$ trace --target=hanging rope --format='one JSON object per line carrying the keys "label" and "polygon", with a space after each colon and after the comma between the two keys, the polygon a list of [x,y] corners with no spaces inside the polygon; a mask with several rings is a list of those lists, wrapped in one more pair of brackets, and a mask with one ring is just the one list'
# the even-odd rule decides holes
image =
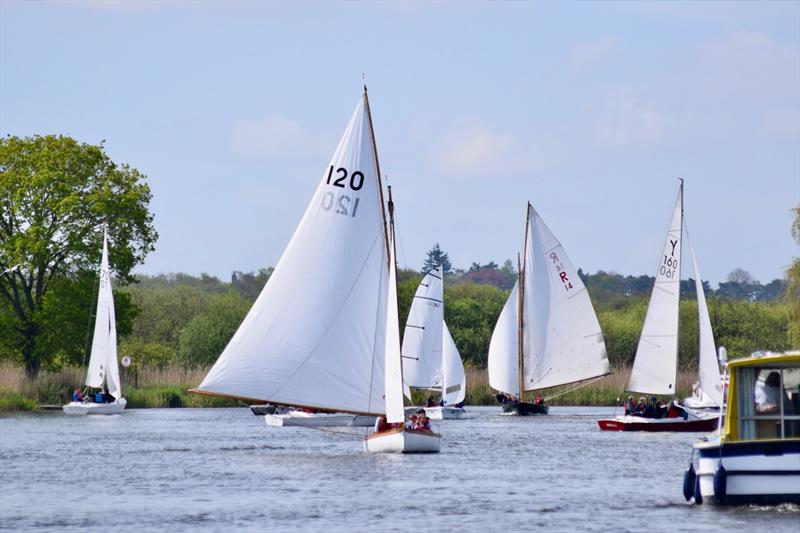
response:
{"label": "hanging rope", "polygon": [[581,382],[573,386],[563,390],[551,396],[546,397],[544,401],[549,401],[556,398],[573,391],[578,390],[578,389],[591,384],[601,379],[606,376],[600,376],[584,382]]}

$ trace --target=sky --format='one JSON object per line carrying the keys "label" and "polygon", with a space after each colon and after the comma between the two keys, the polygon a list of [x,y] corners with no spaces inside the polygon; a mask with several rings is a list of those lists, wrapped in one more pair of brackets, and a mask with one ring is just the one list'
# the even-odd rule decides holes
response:
{"label": "sky", "polygon": [[112,160],[132,165],[147,176],[159,239],[155,250],[135,271],[148,274],[173,272],[208,273],[228,281],[233,270],[250,271],[277,263],[324,172],[361,92],[362,76],[368,84],[380,161],[396,196],[399,266],[420,269],[428,251],[437,241],[456,267],[515,258],[523,243],[526,201],[531,201],[578,267],[636,275],[654,275],[680,178],[685,178],[685,216],[702,275],[715,285],[738,267],[765,283],[779,277],[800,251],[790,235],[791,209],[800,205],[800,2],[361,2],[17,1],[0,0],[0,135],[65,134],[92,145],[103,141]]}

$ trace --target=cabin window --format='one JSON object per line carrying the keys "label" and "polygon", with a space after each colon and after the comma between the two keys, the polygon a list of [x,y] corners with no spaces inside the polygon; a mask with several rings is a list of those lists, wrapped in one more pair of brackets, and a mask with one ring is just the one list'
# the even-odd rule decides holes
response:
{"label": "cabin window", "polygon": [[800,368],[789,368],[771,367],[769,368],[740,368],[738,377],[740,382],[738,387],[740,419],[740,439],[776,439],[800,436]]}

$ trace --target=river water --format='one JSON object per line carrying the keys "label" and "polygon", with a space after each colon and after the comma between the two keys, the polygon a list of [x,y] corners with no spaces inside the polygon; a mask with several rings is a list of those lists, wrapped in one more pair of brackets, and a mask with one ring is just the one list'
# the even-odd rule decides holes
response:
{"label": "river water", "polygon": [[617,531],[800,531],[800,509],[796,506],[728,508],[688,505],[681,494],[682,478],[696,434],[601,433],[595,419],[610,414],[610,408],[551,408],[551,416],[523,418],[499,415],[499,408],[470,408],[471,419],[434,423],[443,436],[439,455],[372,455],[362,452],[363,429],[324,431],[300,428],[270,428],[246,409],[167,409],[129,410],[120,416],[67,417],[59,413],[7,416],[0,418],[0,530],[92,531],[219,531],[237,529],[289,531],[434,531],[610,530]]}

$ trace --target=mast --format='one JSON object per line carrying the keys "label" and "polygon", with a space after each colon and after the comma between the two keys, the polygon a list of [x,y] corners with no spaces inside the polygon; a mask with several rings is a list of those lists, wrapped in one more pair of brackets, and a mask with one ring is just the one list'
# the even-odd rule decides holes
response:
{"label": "mast", "polygon": [[524,297],[523,298],[524,290],[524,281],[520,258],[518,253],[518,283],[519,287],[518,296],[518,378],[519,398],[521,402],[524,391],[524,360],[523,337],[523,320],[522,316]]}
{"label": "mast", "polygon": [[[394,219],[394,204],[392,199],[391,186],[387,186],[388,194],[389,231],[390,231],[392,250],[391,258],[393,256],[395,265],[390,265],[390,268],[394,267],[396,273],[397,267],[395,234]],[[403,383],[402,352],[400,352],[401,361],[400,362],[400,369],[401,383]],[[399,302],[397,306],[394,310],[397,314],[398,322],[397,320],[398,328],[400,323]],[[395,275],[395,289],[397,292],[397,279]],[[365,88],[365,96],[366,94],[366,86]]]}
{"label": "mast", "polygon": [[[381,175],[376,142],[373,124],[366,85],[362,86],[364,90],[363,95],[367,114],[373,148],[378,184],[378,189],[380,194],[381,210],[383,220],[384,232],[387,260],[387,267],[390,255],[389,252],[389,237],[387,227],[387,217],[383,206],[385,205],[381,179]],[[390,197],[390,210],[394,208]]]}
{"label": "mast", "polygon": [[[684,182],[683,178],[679,178],[680,184],[679,188],[680,206],[680,213],[681,211],[680,222],[679,242],[680,250],[680,259],[677,270],[678,313],[678,316],[676,332],[676,338],[677,338],[675,355],[676,361],[679,359],[680,345],[680,298],[682,265],[684,257],[682,250],[683,248],[683,237],[684,211],[683,192]],[[675,366],[676,369],[673,383],[675,384],[673,389],[675,397],[677,394],[677,362]]]}

